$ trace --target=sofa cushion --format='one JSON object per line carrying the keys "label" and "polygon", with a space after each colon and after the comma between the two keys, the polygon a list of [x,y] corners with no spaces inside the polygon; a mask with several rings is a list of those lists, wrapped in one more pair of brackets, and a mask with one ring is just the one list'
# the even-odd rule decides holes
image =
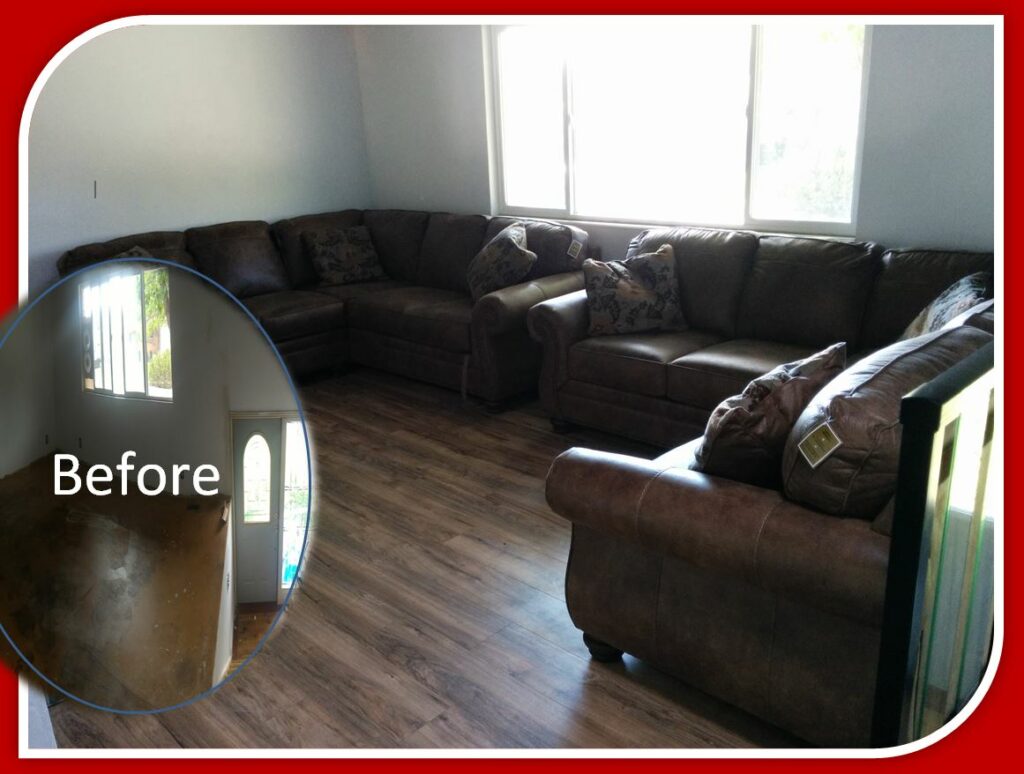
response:
{"label": "sofa cushion", "polygon": [[846,346],[840,342],[802,360],[781,365],[752,380],[740,394],[726,399],[713,411],[702,439],[695,451],[696,463],[692,469],[764,487],[779,488],[781,481],[781,465],[786,441],[794,424],[815,394],[842,371],[846,362]]}
{"label": "sofa cushion", "polygon": [[343,328],[345,324],[345,310],[344,303],[330,296],[312,291],[290,290],[246,298],[244,302],[274,341],[288,340]]}
{"label": "sofa cushion", "polygon": [[100,243],[95,243],[79,246],[65,252],[60,258],[57,265],[59,274],[64,276],[79,269],[114,257],[135,247],[139,247],[145,250],[153,257],[191,267],[196,265],[193,256],[187,251],[184,231],[156,231],[127,236]]}
{"label": "sofa cushion", "polygon": [[993,272],[993,254],[982,253],[924,250],[889,250],[883,253],[881,270],[875,282],[867,307],[859,346],[865,349],[875,349],[895,341],[923,307],[938,296],[942,291],[961,278],[973,273],[982,271]]}
{"label": "sofa cushion", "polygon": [[865,306],[880,263],[874,247],[863,243],[846,243],[829,240],[767,236],[760,238],[752,269],[745,285],[739,311],[737,335],[743,338],[758,339],[819,348],[843,340],[855,352]]}
{"label": "sofa cushion", "polygon": [[[992,336],[972,326],[962,326],[895,343],[854,364],[817,394],[794,425],[786,444],[782,471],[785,494],[789,499],[826,513],[868,519],[875,518],[895,492],[901,434],[900,409],[903,396],[934,378],[991,340]],[[828,424],[842,444],[813,468],[799,449],[799,444],[806,436],[824,423]]]}
{"label": "sofa cushion", "polygon": [[539,257],[526,279],[530,280],[554,274],[577,271],[581,268],[586,255],[588,236],[586,232],[573,226],[548,221],[528,219],[519,219],[501,216],[491,219],[484,237],[484,243],[488,242],[506,227],[519,220],[524,223],[527,233],[527,247]]}
{"label": "sofa cushion", "polygon": [[334,228],[303,232],[302,243],[322,284],[339,285],[388,279],[377,255],[367,229],[361,225],[342,229]]}
{"label": "sofa cushion", "polygon": [[291,289],[284,267],[271,236],[268,224],[261,221],[247,221],[220,224],[185,230],[188,248],[201,270],[236,296],[241,298]]}
{"label": "sofa cushion", "polygon": [[484,243],[484,235],[489,221],[484,215],[458,215],[443,213],[435,213],[430,215],[419,253],[416,284],[468,293],[467,271],[470,264]]}
{"label": "sofa cushion", "polygon": [[570,348],[568,359],[568,372],[571,379],[635,393],[664,398],[666,391],[666,365],[686,353],[697,351],[721,340],[715,335],[691,330],[676,332],[654,332],[595,337],[582,340]]}
{"label": "sofa cushion", "polygon": [[301,237],[304,232],[328,229],[343,229],[362,224],[362,211],[352,209],[340,211],[308,215],[280,220],[270,227],[279,249],[286,271],[293,286],[300,287],[316,284],[318,279],[309,257],[305,252]]}
{"label": "sofa cushion", "polygon": [[409,287],[409,284],[394,280],[375,281],[338,285],[319,285],[315,288],[315,292],[333,297],[342,300],[348,300],[387,290],[393,290],[399,288]]}
{"label": "sofa cushion", "polygon": [[730,338],[735,335],[737,311],[741,295],[758,243],[756,235],[746,232],[691,228],[662,228],[644,231],[632,240],[626,257],[655,250],[660,244],[671,244],[675,253],[683,314],[689,326]]}
{"label": "sofa cushion", "polygon": [[674,359],[667,369],[666,395],[672,400],[711,411],[726,398],[741,392],[750,381],[781,364],[802,359],[814,353],[816,348],[748,339],[735,339],[715,344]]}
{"label": "sofa cushion", "polygon": [[429,214],[425,212],[400,210],[368,210],[363,212],[363,221],[368,229],[377,252],[388,276],[394,279],[409,282],[417,282],[417,266],[421,246],[428,222]]}
{"label": "sofa cushion", "polygon": [[411,286],[371,293],[354,298],[349,303],[349,324],[351,328],[374,332],[450,351],[467,352],[471,351],[470,324],[473,303],[468,295],[453,291],[417,286]]}
{"label": "sofa cushion", "polygon": [[473,259],[468,267],[466,277],[470,292],[474,301],[491,292],[523,282],[530,272],[537,259],[537,255],[528,249],[525,227],[520,221],[509,226],[487,243]]}
{"label": "sofa cushion", "polygon": [[993,275],[988,272],[978,272],[958,280],[945,290],[919,313],[903,332],[900,339],[907,339],[938,330],[960,315],[993,296]]}
{"label": "sofa cushion", "polygon": [[671,245],[662,245],[655,252],[635,255],[622,261],[601,262],[587,259],[583,265],[588,306],[590,336],[641,332],[651,330],[684,330],[687,326],[682,314],[674,254]]}

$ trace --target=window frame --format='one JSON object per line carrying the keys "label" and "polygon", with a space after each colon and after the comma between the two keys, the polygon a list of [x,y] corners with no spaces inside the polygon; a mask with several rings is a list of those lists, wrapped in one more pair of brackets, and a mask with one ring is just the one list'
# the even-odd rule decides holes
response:
{"label": "window frame", "polygon": [[[140,266],[121,266],[103,273],[103,279],[99,281],[86,280],[78,284],[78,323],[80,335],[84,325],[84,289],[88,286],[94,288],[111,279],[136,275],[140,276],[139,289],[142,329],[146,329],[145,300],[145,283],[143,275],[146,271],[157,270],[168,271],[167,267],[142,265]],[[94,378],[94,387],[86,386],[86,376],[80,359],[79,368],[81,376],[81,389],[84,394],[93,394],[115,399],[130,400],[139,400],[163,403],[173,403],[173,387],[171,396],[149,395],[149,372],[148,363],[143,350],[143,392],[125,390],[124,393],[116,393],[112,389],[96,387]],[[127,373],[123,343],[124,317],[122,309],[122,372]],[[104,358],[109,357],[109,334],[104,344]],[[95,344],[93,344],[93,356],[95,356]],[[171,351],[173,361],[173,347]]]}
{"label": "window frame", "polygon": [[492,179],[492,199],[497,215],[550,218],[564,221],[646,226],[688,226],[746,230],[771,233],[802,234],[827,237],[851,238],[855,236],[862,165],[867,91],[873,25],[865,23],[852,192],[850,221],[819,221],[764,219],[753,217],[750,211],[753,155],[762,46],[762,24],[750,24],[750,72],[748,93],[743,223],[686,222],[651,219],[640,221],[632,219],[574,213],[572,83],[570,68],[563,57],[562,69],[564,169],[565,208],[543,208],[512,205],[506,201],[503,162],[503,130],[501,116],[501,76],[498,49],[498,38],[502,30],[529,25],[490,25],[484,35],[486,87],[489,92],[488,107],[491,131],[489,145]]}

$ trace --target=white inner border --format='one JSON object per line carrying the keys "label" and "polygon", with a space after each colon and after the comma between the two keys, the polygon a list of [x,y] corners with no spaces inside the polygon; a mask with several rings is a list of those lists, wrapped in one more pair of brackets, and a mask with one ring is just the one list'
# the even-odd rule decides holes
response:
{"label": "white inner border", "polygon": [[[905,755],[930,746],[952,733],[972,714],[990,689],[1002,655],[1004,629],[1003,434],[1002,430],[1004,367],[1003,335],[1004,181],[1004,21],[1002,16],[918,16],[842,15],[853,22],[877,25],[988,25],[994,27],[994,247],[998,313],[996,317],[996,427],[993,457],[998,463],[989,486],[990,511],[996,515],[994,541],[994,636],[991,660],[977,692],[959,714],[939,730],[919,740],[895,748],[877,749],[633,749],[345,749],[86,749],[33,750],[28,747],[28,686],[19,678],[18,747],[19,758],[357,758],[691,758],[718,759],[839,758],[876,759]],[[358,16],[308,15],[304,16],[155,15],[120,18],[89,29],[64,46],[43,68],[26,100],[19,131],[19,302],[23,304],[28,296],[28,128],[38,97],[51,75],[70,54],[97,36],[117,29],[140,25],[475,25],[534,23],[572,25],[583,19],[591,23],[653,23],[680,18],[660,16],[444,16]],[[756,24],[781,18],[778,14],[719,17]],[[794,20],[820,18],[813,16],[788,16]]]}

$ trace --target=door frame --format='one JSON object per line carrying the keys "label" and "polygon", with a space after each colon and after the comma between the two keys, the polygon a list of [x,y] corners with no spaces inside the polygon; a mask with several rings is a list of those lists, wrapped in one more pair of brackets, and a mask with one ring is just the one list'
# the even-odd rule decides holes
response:
{"label": "door frame", "polygon": [[[232,494],[230,507],[231,511],[230,518],[234,519],[235,492],[236,486],[234,463],[234,424],[236,420],[265,419],[278,419],[282,421],[281,448],[282,457],[281,464],[282,483],[280,487],[278,507],[280,515],[278,527],[278,553],[275,573],[279,580],[284,546],[284,495],[283,476],[286,457],[284,422],[297,421],[303,424],[303,436],[308,449],[310,443],[303,416],[296,409],[282,411],[229,411],[228,432],[228,447],[232,474],[231,485]],[[310,463],[309,478],[309,509],[307,513],[307,525],[306,529],[307,543],[312,511],[313,488],[311,458],[311,453],[308,457]],[[237,530],[233,530],[232,577],[237,578]],[[282,606],[291,587],[282,588],[278,579],[276,586],[277,605]],[[300,558],[300,572],[302,562]],[[235,588],[237,596],[237,582]],[[299,579],[298,573],[295,580]]]}

